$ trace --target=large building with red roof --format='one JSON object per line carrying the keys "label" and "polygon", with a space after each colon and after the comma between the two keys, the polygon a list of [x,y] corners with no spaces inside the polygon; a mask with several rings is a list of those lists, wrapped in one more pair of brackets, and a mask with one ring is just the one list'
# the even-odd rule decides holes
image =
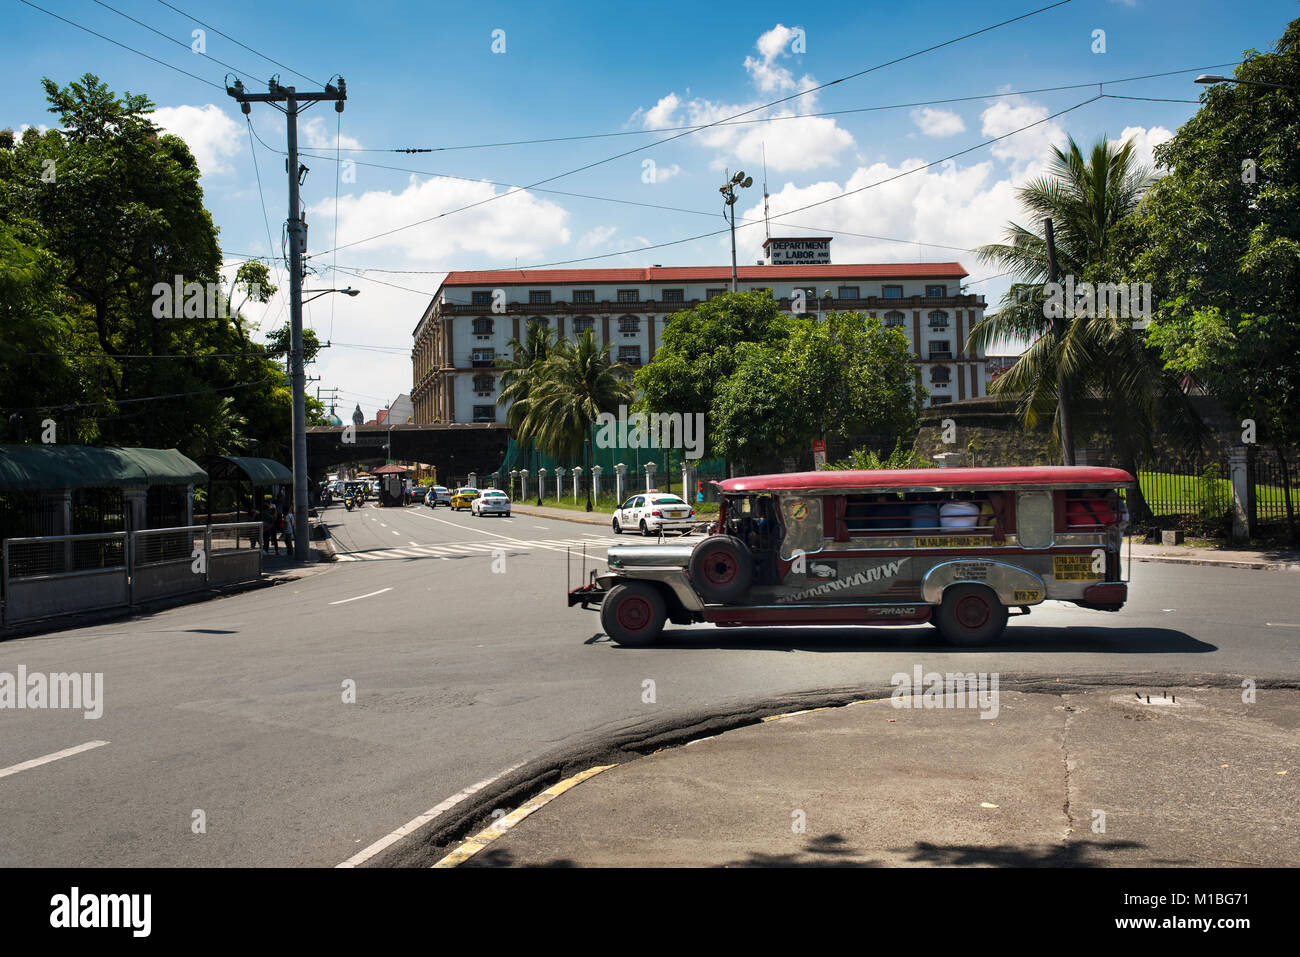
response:
{"label": "large building with red roof", "polygon": [[[509,357],[508,341],[525,339],[529,322],[537,321],[567,339],[591,329],[600,345],[610,343],[612,358],[636,367],[652,360],[673,313],[730,290],[731,266],[655,267],[639,268],[468,271],[448,273],[414,330],[412,403],[417,424],[504,421],[504,409],[497,406],[501,375],[495,361]],[[931,394],[930,404],[985,395],[985,358],[964,353],[963,344],[972,326],[983,318],[984,298],[962,293],[961,285],[968,272],[958,263],[840,264],[783,261],[738,268],[739,290],[771,289],[782,310],[815,319],[828,310],[864,312],[904,331],[916,356],[918,378]]]}

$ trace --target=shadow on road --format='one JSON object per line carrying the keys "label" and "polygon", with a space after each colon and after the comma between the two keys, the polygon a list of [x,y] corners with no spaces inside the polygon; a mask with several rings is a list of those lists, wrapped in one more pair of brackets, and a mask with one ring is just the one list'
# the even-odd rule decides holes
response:
{"label": "shadow on road", "polygon": [[945,642],[931,626],[911,627],[900,626],[799,628],[795,627],[700,629],[667,628],[657,644],[646,648],[619,649],[624,651],[701,650],[750,650],[823,652],[916,650],[953,653],[1030,652],[1132,654],[1203,654],[1217,651],[1218,647],[1177,630],[1164,628],[1110,628],[1083,626],[1055,627],[1012,625],[998,641],[978,648],[962,649]]}

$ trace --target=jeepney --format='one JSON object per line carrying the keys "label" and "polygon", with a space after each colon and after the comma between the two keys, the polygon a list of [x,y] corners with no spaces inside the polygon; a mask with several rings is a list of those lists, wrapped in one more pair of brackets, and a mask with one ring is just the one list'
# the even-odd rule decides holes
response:
{"label": "jeepney", "polygon": [[569,592],[568,606],[599,607],[604,632],[623,646],[655,642],[665,625],[710,622],[720,626],[934,624],[948,641],[961,646],[985,645],[1001,635],[1012,612],[1021,616],[1048,599],[1104,611],[1118,611],[1128,599],[1120,552],[1127,516],[1121,492],[1137,484],[1129,473],[1114,468],[1057,466],[806,472],[734,478],[716,482],[722,507],[712,534],[698,541],[612,546],[605,570],[592,570],[589,582]]}

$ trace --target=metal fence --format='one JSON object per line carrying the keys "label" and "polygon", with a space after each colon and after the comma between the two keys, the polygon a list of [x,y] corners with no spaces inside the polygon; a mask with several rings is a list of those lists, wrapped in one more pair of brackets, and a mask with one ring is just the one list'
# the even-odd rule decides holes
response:
{"label": "metal fence", "polygon": [[1231,512],[1233,502],[1228,461],[1223,459],[1198,463],[1190,469],[1177,471],[1138,471],[1138,477],[1143,496],[1153,516],[1197,516],[1209,519],[1219,518]]}
{"label": "metal fence", "polygon": [[262,572],[262,527],[259,521],[209,526],[191,526],[98,534],[11,538],[4,540],[0,576],[4,602],[3,621],[6,625],[57,615],[131,605],[221,585],[259,579]]}
{"label": "metal fence", "polygon": [[1292,514],[1300,516],[1300,491],[1297,487],[1297,462],[1282,460],[1274,449],[1252,449],[1248,459],[1248,497],[1251,514],[1251,534],[1259,526],[1274,526],[1284,524],[1287,520],[1287,498],[1290,498]]}

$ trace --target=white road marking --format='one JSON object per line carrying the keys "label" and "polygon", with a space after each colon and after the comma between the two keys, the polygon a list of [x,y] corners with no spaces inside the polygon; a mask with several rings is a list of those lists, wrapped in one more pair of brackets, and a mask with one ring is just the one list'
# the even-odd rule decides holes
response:
{"label": "white road marking", "polygon": [[396,535],[400,535],[400,532],[397,530],[392,530],[392,534]]}
{"label": "white road marking", "polygon": [[384,850],[474,794],[522,766],[522,762],[466,788],[413,819],[337,866],[337,868],[354,868]]}
{"label": "white road marking", "polygon": [[0,778],[14,774],[103,746],[109,743],[108,741],[96,740],[7,767],[0,769]]}
{"label": "white road marking", "polygon": [[337,605],[375,596],[393,590],[392,586],[364,595],[342,600],[331,602],[328,604],[333,605]]}
{"label": "white road marking", "polygon": [[[550,550],[563,552],[563,549],[519,539],[509,536],[483,530],[482,533],[493,537],[502,539],[517,545],[527,545],[531,544],[543,548],[549,548]],[[425,515],[418,515],[421,517],[455,527],[464,530],[465,526],[452,522]]]}
{"label": "white road marking", "polygon": [[413,546],[419,546],[420,543],[413,541],[408,540],[410,545]]}
{"label": "white road marking", "polygon": [[386,528],[388,527],[386,523],[382,522],[380,522],[381,527]]}
{"label": "white road marking", "polygon": [[1300,623],[1282,623],[1266,622],[1266,626],[1275,627],[1283,627],[1300,628]]}
{"label": "white road marking", "polygon": [[546,530],[546,526],[534,525],[533,527],[537,529],[539,529]]}

